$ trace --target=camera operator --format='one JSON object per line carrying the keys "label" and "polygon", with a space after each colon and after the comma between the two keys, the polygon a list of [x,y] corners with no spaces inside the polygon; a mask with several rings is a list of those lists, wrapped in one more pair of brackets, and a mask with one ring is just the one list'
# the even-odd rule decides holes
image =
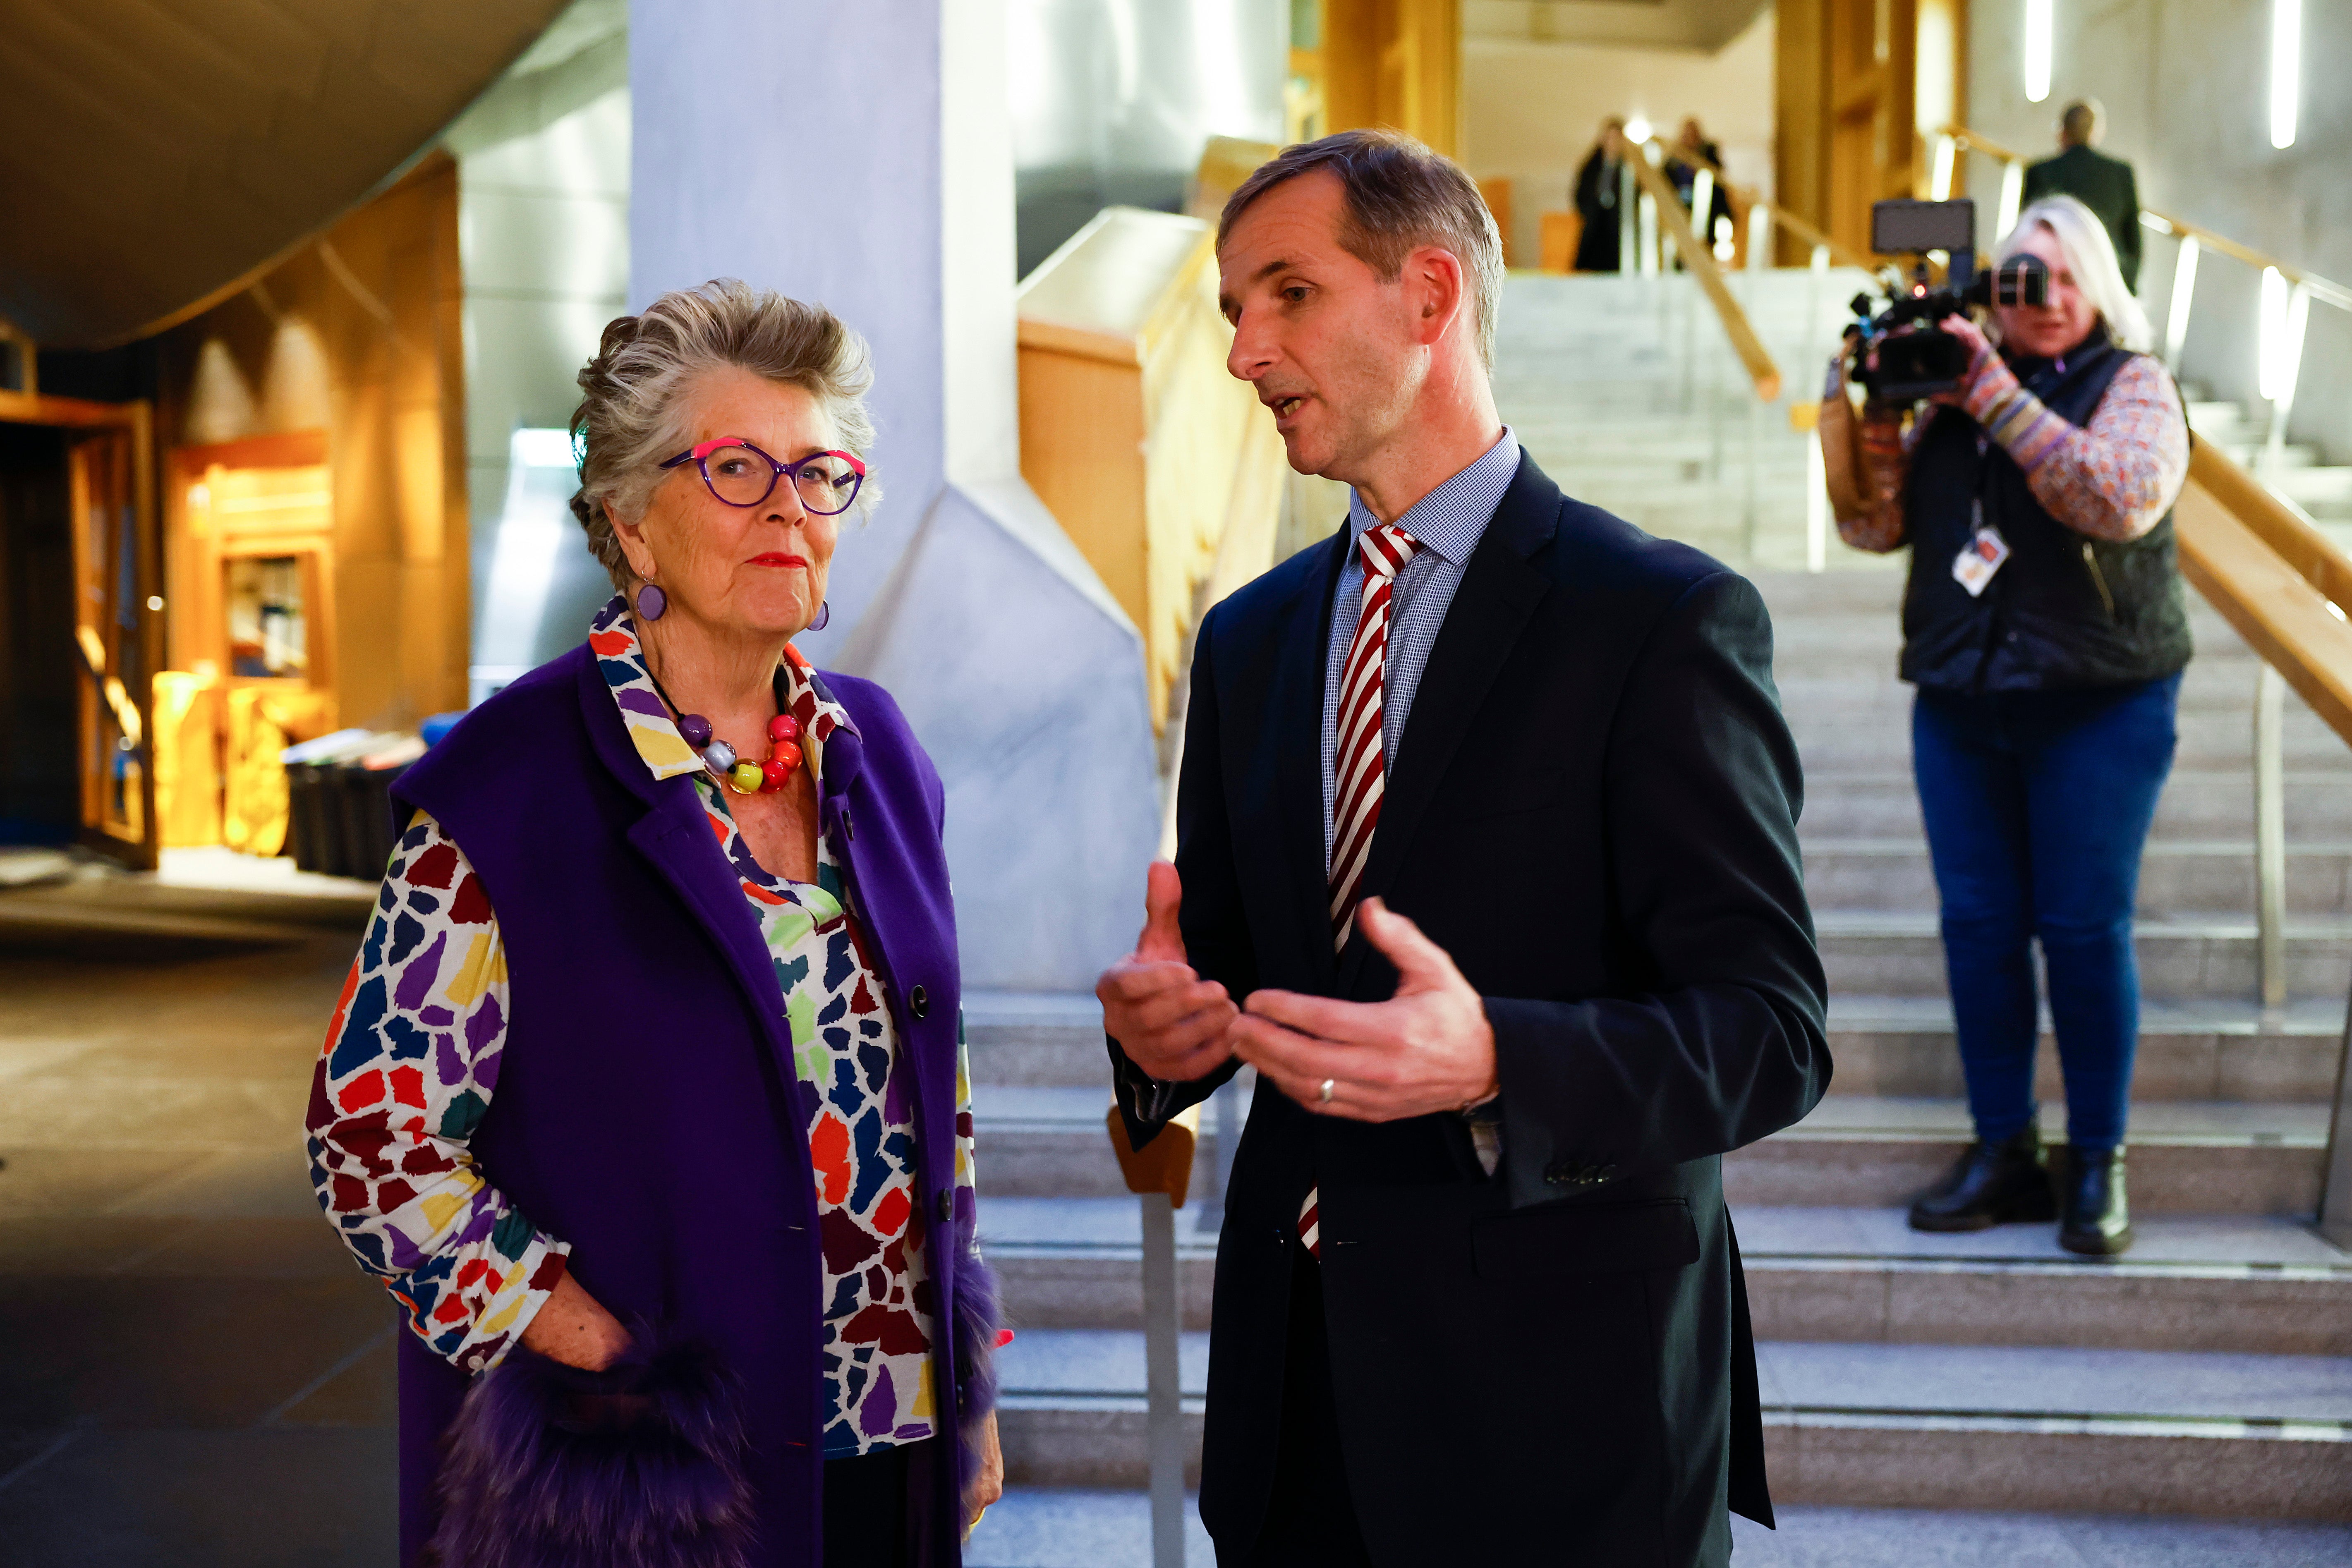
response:
{"label": "camera operator", "polygon": [[[1913,1227],[1945,1232],[2052,1217],[2058,1203],[2042,1161],[2033,1087],[2038,1026],[2031,941],[2039,938],[2066,1091],[2069,1158],[2059,1241],[2075,1253],[2116,1254],[2130,1245],[2123,1143],[2139,1006],[2132,922],[2140,856],[2174,752],[2177,693],[2191,648],[2169,513],[2187,475],[2189,434],[2179,392],[2148,348],[2149,323],[2123,282],[2106,230],[2082,202],[2062,195],[2032,205],[2000,246],[1995,268],[2031,254],[2049,269],[2044,303],[1994,306],[1989,332],[1963,313],[1940,323],[1970,354],[1960,385],[1917,405],[1864,405],[1856,489],[1836,520],[1846,543],[1874,552],[1911,546],[1900,675],[1916,687],[1912,727],[1915,773],[1940,898],[1948,979],[1976,1140],[1947,1176],[1912,1206]],[[1847,415],[1843,355],[1832,366],[1824,416]]]}

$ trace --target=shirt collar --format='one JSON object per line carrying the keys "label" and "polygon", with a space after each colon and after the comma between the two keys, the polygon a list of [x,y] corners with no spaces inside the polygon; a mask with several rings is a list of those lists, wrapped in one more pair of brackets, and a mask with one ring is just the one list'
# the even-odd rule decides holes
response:
{"label": "shirt collar", "polygon": [[[1507,425],[1496,443],[1465,468],[1430,491],[1398,518],[1397,524],[1428,549],[1457,566],[1465,563],[1485,532],[1518,468],[1522,452]],[[1365,531],[1378,523],[1359,495],[1351,490],[1349,515],[1351,551]]]}
{"label": "shirt collar", "polygon": [[[588,641],[637,752],[657,780],[704,771],[707,763],[681,735],[669,708],[656,687],[625,597],[617,594],[593,617]],[[800,721],[813,773],[822,779],[822,747],[836,728],[857,731],[847,712],[836,702],[814,668],[796,647],[787,643],[781,668],[785,679],[787,710]]]}

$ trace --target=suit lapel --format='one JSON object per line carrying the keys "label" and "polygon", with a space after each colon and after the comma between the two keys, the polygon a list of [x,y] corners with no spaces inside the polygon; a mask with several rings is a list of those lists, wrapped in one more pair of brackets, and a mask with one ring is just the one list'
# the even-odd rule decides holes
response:
{"label": "suit lapel", "polygon": [[[1364,896],[1385,896],[1476,712],[1550,583],[1528,559],[1551,539],[1557,528],[1561,494],[1524,453],[1517,473],[1465,570],[1424,668],[1389,776],[1361,889]],[[1349,994],[1362,967],[1369,943],[1356,932],[1340,956],[1341,994]]]}
{"label": "suit lapel", "polygon": [[1277,826],[1295,900],[1295,921],[1311,976],[1327,983],[1335,963],[1328,916],[1328,876],[1326,865],[1321,737],[1333,595],[1349,545],[1349,531],[1344,521],[1282,615],[1283,632],[1269,708],[1271,742],[1276,746]]}

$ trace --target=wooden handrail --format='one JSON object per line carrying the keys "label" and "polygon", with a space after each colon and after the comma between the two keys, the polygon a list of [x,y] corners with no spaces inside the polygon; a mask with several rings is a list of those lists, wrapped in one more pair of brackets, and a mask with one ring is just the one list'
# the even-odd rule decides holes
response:
{"label": "wooden handrail", "polygon": [[[2157,219],[2174,234],[2197,239],[2200,246],[2219,252],[2254,268],[2273,268],[2290,281],[2305,284],[2312,296],[2342,310],[2352,310],[2352,289],[2288,263],[2210,229],[2157,208],[2142,206],[2142,216]],[[2027,156],[1960,126],[1948,124],[1939,132],[1958,144],[2005,163],[2024,163]]]}
{"label": "wooden handrail", "polygon": [[1816,226],[1748,187],[1734,185],[1721,166],[1691,150],[1654,138],[1643,145],[1658,147],[1663,157],[1710,172],[1720,189],[1736,194],[1752,207],[1760,206],[1769,213],[1775,225],[1789,229],[1811,245],[1827,249],[1838,264],[1855,267],[1867,271],[1875,270],[1879,264],[1875,259],[1853,250]]}
{"label": "wooden handrail", "polygon": [[1782,383],[1780,370],[1744,310],[1730,293],[1714,257],[1695,235],[1677,193],[1658,166],[1638,155],[1627,161],[1637,180],[1654,199],[1661,223],[1666,225],[1684,263],[1712,302],[1735,351],[1749,376],[1761,402],[1777,401]]}
{"label": "wooden handrail", "polygon": [[2217,446],[2199,440],[2192,445],[2189,478],[2211,494],[2326,599],[2352,612],[2352,562],[2328,536]]}
{"label": "wooden handrail", "polygon": [[2217,447],[2200,441],[2193,447],[2189,478],[2174,511],[2182,574],[2347,744],[2352,744],[2352,628],[2340,613],[2352,594],[2352,562]]}
{"label": "wooden handrail", "polygon": [[1201,1113],[1198,1104],[1180,1111],[1139,1149],[1130,1143],[1122,1112],[1115,1103],[1107,1113],[1106,1127],[1127,1188],[1139,1195],[1155,1193],[1166,1193],[1173,1208],[1181,1209],[1187,1198]]}

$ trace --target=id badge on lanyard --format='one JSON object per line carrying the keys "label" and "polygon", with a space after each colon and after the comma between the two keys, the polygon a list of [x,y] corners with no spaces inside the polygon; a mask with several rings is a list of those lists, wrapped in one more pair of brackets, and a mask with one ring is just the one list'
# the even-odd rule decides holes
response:
{"label": "id badge on lanyard", "polygon": [[[1972,500],[1971,536],[1952,562],[1952,574],[1971,597],[1979,597],[2010,555],[2011,548],[1997,528],[1985,523],[1980,495]],[[1980,458],[1986,443],[1980,435],[1979,442]]]}

